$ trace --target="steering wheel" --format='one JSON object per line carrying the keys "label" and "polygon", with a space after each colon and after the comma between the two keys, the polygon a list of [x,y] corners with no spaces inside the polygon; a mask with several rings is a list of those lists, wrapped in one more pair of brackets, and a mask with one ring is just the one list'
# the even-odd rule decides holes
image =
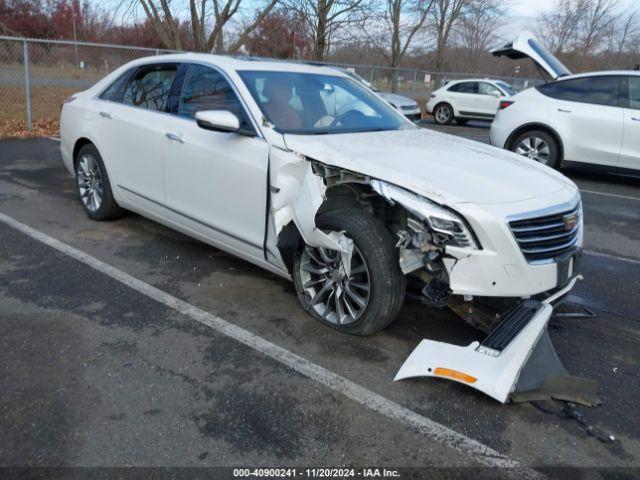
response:
{"label": "steering wheel", "polygon": [[358,110],[353,109],[345,112],[335,117],[331,123],[329,127],[335,127],[339,123],[343,123],[350,118],[355,119],[360,117],[364,117],[364,114]]}

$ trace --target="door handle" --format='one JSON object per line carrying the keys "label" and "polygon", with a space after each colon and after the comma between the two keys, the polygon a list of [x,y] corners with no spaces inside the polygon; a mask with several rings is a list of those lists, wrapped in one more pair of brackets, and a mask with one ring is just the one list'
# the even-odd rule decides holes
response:
{"label": "door handle", "polygon": [[640,121],[640,117],[631,117],[631,120],[636,121]]}
{"label": "door handle", "polygon": [[571,111],[569,110],[564,109],[560,108],[557,109],[558,112],[567,113],[571,113]]}
{"label": "door handle", "polygon": [[179,135],[172,133],[165,133],[165,135],[168,139],[176,141],[180,143],[184,143],[184,139]]}
{"label": "door handle", "polygon": [[107,112],[101,111],[100,110],[99,115],[102,117],[107,119],[111,119],[113,118],[111,114]]}

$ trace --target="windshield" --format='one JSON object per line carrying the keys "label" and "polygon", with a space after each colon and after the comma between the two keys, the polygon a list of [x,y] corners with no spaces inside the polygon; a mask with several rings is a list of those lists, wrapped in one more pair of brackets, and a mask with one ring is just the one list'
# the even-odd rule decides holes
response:
{"label": "windshield", "polygon": [[511,96],[516,94],[517,92],[512,86],[507,83],[503,81],[497,81],[496,84],[502,88],[507,94]]}
{"label": "windshield", "polygon": [[261,71],[241,71],[239,74],[267,119],[280,133],[307,134],[325,134],[393,130],[408,128],[416,128],[384,101],[368,89],[357,82],[345,77],[310,73]]}

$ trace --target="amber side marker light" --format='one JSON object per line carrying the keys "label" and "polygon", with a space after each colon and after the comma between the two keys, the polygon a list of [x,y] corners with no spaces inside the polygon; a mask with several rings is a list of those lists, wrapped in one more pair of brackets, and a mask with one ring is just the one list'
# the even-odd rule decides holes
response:
{"label": "amber side marker light", "polygon": [[477,380],[477,378],[471,376],[464,373],[449,369],[446,368],[436,367],[433,373],[439,376],[447,377],[467,383],[474,384]]}

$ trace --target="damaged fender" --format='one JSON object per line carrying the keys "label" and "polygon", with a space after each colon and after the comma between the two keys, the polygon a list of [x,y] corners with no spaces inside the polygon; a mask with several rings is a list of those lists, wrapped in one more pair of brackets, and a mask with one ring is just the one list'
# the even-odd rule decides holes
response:
{"label": "damaged fender", "polygon": [[343,256],[343,265],[350,265],[350,259],[354,243],[341,232],[334,232],[326,233],[316,227],[315,218],[318,210],[325,200],[326,187],[322,178],[313,172],[312,165],[304,156],[285,150],[272,147],[270,159],[271,179],[270,185],[271,205],[271,213],[273,217],[276,238],[286,225],[293,221],[307,245],[340,251]]}

